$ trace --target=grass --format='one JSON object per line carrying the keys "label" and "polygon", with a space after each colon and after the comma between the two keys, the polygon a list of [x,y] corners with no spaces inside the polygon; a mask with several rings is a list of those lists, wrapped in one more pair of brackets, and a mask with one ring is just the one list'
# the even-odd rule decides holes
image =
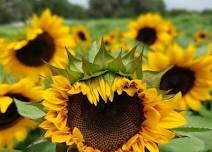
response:
{"label": "grass", "polygon": [[[168,16],[167,19],[171,20],[175,25],[181,37],[185,37],[190,39],[192,38],[194,33],[197,31],[201,30],[212,31],[212,16],[207,15],[203,15],[205,16],[194,14],[196,15],[190,15],[172,16]],[[100,19],[98,20],[93,19],[89,20],[66,20],[66,24],[69,25],[85,25],[93,36],[94,40],[109,32],[114,29],[117,30],[123,31],[127,30],[127,23],[132,19]],[[10,25],[0,25],[0,37],[4,37],[8,39],[10,39],[17,36],[18,35],[23,31],[21,27],[20,26]]]}

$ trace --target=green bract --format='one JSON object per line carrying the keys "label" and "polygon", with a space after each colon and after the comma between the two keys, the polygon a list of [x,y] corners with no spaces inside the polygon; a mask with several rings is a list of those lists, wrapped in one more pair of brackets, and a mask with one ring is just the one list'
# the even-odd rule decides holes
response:
{"label": "green bract", "polygon": [[71,55],[67,49],[68,59],[68,63],[63,69],[59,68],[53,66],[48,64],[53,76],[57,75],[61,75],[67,78],[71,84],[75,83],[76,81],[85,80],[102,75],[104,75],[105,79],[111,84],[112,80],[113,80],[115,75],[118,75],[127,77],[130,79],[142,79],[143,76],[142,71],[142,55],[143,51],[142,50],[138,57],[135,57],[135,51],[137,47],[138,46],[136,46],[126,53],[122,53],[122,49],[119,54],[115,56],[116,55],[109,54],[103,42],[100,47],[94,42],[90,50],[89,51],[88,58],[86,58],[82,56],[81,59],[74,57],[72,54]]}

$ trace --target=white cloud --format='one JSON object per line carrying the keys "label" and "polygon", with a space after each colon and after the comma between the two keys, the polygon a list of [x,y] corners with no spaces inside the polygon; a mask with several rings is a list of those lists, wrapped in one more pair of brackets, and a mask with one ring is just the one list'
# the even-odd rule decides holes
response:
{"label": "white cloud", "polygon": [[167,9],[183,8],[190,10],[196,10],[200,11],[206,9],[212,9],[212,0],[164,0],[167,6]]}
{"label": "white cloud", "polygon": [[88,0],[69,0],[70,2],[76,4],[80,5],[84,7],[88,7]]}

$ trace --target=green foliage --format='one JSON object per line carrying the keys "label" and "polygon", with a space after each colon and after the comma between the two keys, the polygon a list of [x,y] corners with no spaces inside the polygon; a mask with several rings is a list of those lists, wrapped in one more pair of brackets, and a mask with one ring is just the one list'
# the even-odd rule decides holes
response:
{"label": "green foliage", "polygon": [[107,73],[103,76],[104,78],[107,82],[108,82],[111,87],[115,79],[115,74],[113,73]]}
{"label": "green foliage", "polygon": [[161,0],[105,0],[101,1],[97,0],[90,0],[89,3],[90,8],[89,10],[90,17],[101,18],[107,17],[105,18],[112,17],[130,17],[138,15],[141,13],[152,12],[157,12],[164,13],[165,9],[165,5],[163,1]]}
{"label": "green foliage", "polygon": [[0,23],[8,23],[16,21],[24,21],[30,17],[32,13],[32,7],[31,3],[27,0],[9,0],[11,1],[5,0],[0,0]]}
{"label": "green foliage", "polygon": [[120,53],[113,61],[108,64],[108,69],[113,72],[124,73],[126,70],[125,65],[123,63],[121,53],[122,55],[122,50]]}
{"label": "green foliage", "polygon": [[194,127],[182,127],[178,128],[172,129],[174,131],[187,133],[194,132],[203,132],[212,131],[212,128],[208,128]]}
{"label": "green foliage", "polygon": [[174,9],[169,11],[166,13],[172,16],[186,15],[184,14],[188,15],[192,15],[197,14],[199,13],[195,11],[191,11],[184,9]]}
{"label": "green foliage", "polygon": [[32,13],[41,13],[44,9],[48,8],[52,10],[52,12],[57,14],[66,18],[86,18],[87,16],[87,10],[84,8],[78,5],[75,5],[71,3],[67,0],[47,0],[49,1],[43,0],[0,0],[0,23],[8,23],[16,21],[24,21],[24,22],[31,17]]}
{"label": "green foliage", "polygon": [[170,144],[166,145],[160,145],[160,151],[165,152],[198,152],[202,151],[203,152],[204,148],[204,142],[201,140],[193,136],[189,136],[191,137],[180,138],[172,140]]}
{"label": "green foliage", "polygon": [[[186,46],[188,44],[193,42],[193,37],[195,32],[198,31],[202,30],[211,31],[212,29],[211,23],[212,17],[212,15],[208,15],[194,14],[185,14],[178,16],[174,16],[170,15],[169,17],[172,22],[176,25],[177,31],[179,31],[179,38],[176,40],[181,42],[179,43],[182,44],[184,45],[182,46]],[[190,26],[191,24],[192,26],[192,27]],[[182,42],[185,41],[187,42]]]}
{"label": "green foliage", "polygon": [[[100,48],[97,52],[95,48],[97,48],[96,46],[93,51],[93,48],[92,51],[88,51],[91,52],[89,53],[96,52],[96,54],[93,54],[94,62],[95,64],[99,64],[101,68],[104,68],[105,64],[106,65],[113,60],[113,58],[108,52],[103,44],[103,43],[102,41],[101,46]],[[96,45],[97,47],[97,44]]]}
{"label": "green foliage", "polygon": [[88,57],[86,59],[83,55],[81,60],[71,55],[67,49],[68,59],[68,63],[65,67],[64,69],[61,69],[47,63],[46,63],[51,71],[53,76],[60,75],[61,75],[67,78],[71,84],[75,83],[76,81],[85,80],[102,75],[109,73],[112,73],[116,75],[126,76],[130,78],[141,79],[142,79],[142,60],[143,52],[138,56],[140,57],[135,57],[135,49],[136,47],[129,51],[131,53],[128,53],[122,54],[122,49],[120,52],[118,56],[112,56],[112,54],[109,54],[105,47],[103,42],[102,41],[101,47],[98,47],[97,43],[93,43],[93,45],[89,51]]}
{"label": "green foliage", "polygon": [[199,113],[195,113],[191,111],[187,112],[186,117],[187,123],[184,127],[173,129],[177,134],[178,135],[183,137],[185,138],[177,138],[171,141],[171,143],[166,145],[160,145],[160,151],[165,152],[180,152],[184,151],[189,152],[208,152],[212,151],[212,142],[211,144],[212,136],[212,130],[211,132],[212,126],[212,122],[211,120],[212,116],[212,112],[207,110],[204,108],[202,108]]}
{"label": "green foliage", "polygon": [[[66,18],[84,19],[85,18],[111,18],[124,17],[122,18],[130,17],[134,17],[142,13],[151,12],[158,12],[162,14],[168,14],[172,16],[193,15],[198,14],[198,12],[192,11],[188,11],[183,9],[173,10],[167,12],[165,4],[162,0],[102,0],[104,1],[96,0],[90,0],[89,3],[90,8],[85,8],[81,6],[72,3],[68,0],[11,0],[0,0],[0,23],[10,23],[16,21],[22,21],[24,22],[31,17],[32,13],[41,13],[41,11],[47,8],[51,9],[52,12],[57,14]],[[205,10],[200,14],[211,16],[211,10]]]}
{"label": "green foliage", "polygon": [[206,9],[202,11],[201,14],[204,15],[210,15],[211,17],[212,13],[212,10],[210,9]]}
{"label": "green foliage", "polygon": [[143,79],[146,83],[148,87],[152,88],[153,87],[159,89],[161,77],[172,67],[168,67],[170,68],[167,68],[161,71],[148,71],[150,70],[146,71],[143,71]]}
{"label": "green foliage", "polygon": [[86,16],[86,10],[82,7],[81,6],[70,3],[68,0],[47,0],[49,1],[43,0],[36,1],[34,0],[30,0],[31,4],[33,8],[34,12],[40,13],[43,10],[47,8],[49,8],[52,12],[57,14],[66,18],[85,18]]}
{"label": "green foliage", "polygon": [[18,113],[22,116],[27,118],[34,119],[38,119],[43,117],[44,115],[45,117],[45,113],[40,109],[36,106],[31,104],[32,103],[24,102],[14,98],[14,101],[16,105]]}
{"label": "green foliage", "polygon": [[98,65],[94,63],[89,62],[89,61],[84,58],[82,58],[82,69],[83,71],[85,76],[91,76],[96,73],[101,72],[101,67]]}
{"label": "green foliage", "polygon": [[39,142],[34,143],[28,147],[26,148],[24,152],[55,152],[56,150],[56,145],[48,141],[44,140],[40,140]]}

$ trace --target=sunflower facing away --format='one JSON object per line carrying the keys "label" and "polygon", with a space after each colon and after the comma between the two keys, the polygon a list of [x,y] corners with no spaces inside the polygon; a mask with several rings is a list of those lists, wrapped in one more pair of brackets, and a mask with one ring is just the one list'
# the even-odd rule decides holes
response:
{"label": "sunflower facing away", "polygon": [[55,15],[52,15],[49,10],[45,10],[40,17],[34,15],[31,26],[27,28],[26,38],[21,40],[12,42],[8,45],[4,51],[1,51],[1,56],[7,71],[14,74],[40,74],[45,73],[49,71],[44,61],[54,65],[60,67],[65,64],[66,58],[66,52],[64,51],[64,47],[69,47],[73,48],[74,43],[71,39],[69,35],[69,28],[63,24],[63,19]]}
{"label": "sunflower facing away", "polygon": [[24,78],[18,82],[13,84],[4,83],[0,84],[0,148],[11,148],[14,146],[14,142],[17,141],[22,141],[26,139],[28,129],[32,129],[36,127],[36,123],[33,121],[29,119],[23,117],[18,114],[16,106],[13,100],[13,98],[26,102],[33,102],[40,101],[42,96],[42,90],[41,88],[34,85],[30,79],[26,78]]}
{"label": "sunflower facing away", "polygon": [[[42,128],[47,130],[45,134],[45,138],[51,138],[53,143],[66,143],[67,146],[76,146],[80,152],[109,152],[138,151],[143,152],[147,149],[151,152],[158,152],[158,144],[166,144],[176,135],[170,129],[185,124],[185,120],[182,115],[173,110],[168,104],[170,102],[175,102],[181,99],[177,95],[169,101],[164,101],[154,88],[147,89],[146,85],[141,79],[141,69],[136,67],[141,67],[142,54],[138,57],[134,57],[134,49],[125,55],[120,54],[116,57],[110,56],[102,45],[96,56],[91,60],[82,59],[82,62],[69,54],[69,65],[64,69],[60,69],[50,66],[55,75],[51,77],[53,82],[52,87],[45,92],[43,105],[49,110],[45,117],[45,121],[41,125]],[[76,67],[80,62],[83,69],[79,69],[81,72],[76,72]]]}
{"label": "sunflower facing away", "polygon": [[169,49],[165,53],[159,52],[150,52],[148,55],[146,68],[149,70],[162,70],[170,67],[170,69],[163,75],[161,79],[159,88],[162,90],[168,91],[169,94],[175,94],[181,92],[183,97],[183,101],[179,108],[185,109],[189,108],[196,111],[200,110],[201,104],[200,100],[205,100],[210,99],[209,91],[212,85],[212,80],[211,82],[212,74],[212,56],[206,55],[199,57],[195,57],[195,48],[191,45],[185,50],[175,44],[175,45],[169,47]]}
{"label": "sunflower facing away", "polygon": [[74,26],[70,28],[71,35],[72,35],[76,44],[82,44],[84,50],[85,48],[85,50],[88,49],[90,46],[92,41],[92,37],[91,36],[87,29],[83,26]]}
{"label": "sunflower facing away", "polygon": [[139,16],[138,19],[129,23],[129,32],[126,33],[126,38],[128,38],[133,39],[137,41],[145,44],[151,48],[152,49],[163,49],[166,45],[170,44],[173,38],[173,36],[174,35],[170,34],[170,24],[166,21],[158,14],[148,13],[149,14]]}

